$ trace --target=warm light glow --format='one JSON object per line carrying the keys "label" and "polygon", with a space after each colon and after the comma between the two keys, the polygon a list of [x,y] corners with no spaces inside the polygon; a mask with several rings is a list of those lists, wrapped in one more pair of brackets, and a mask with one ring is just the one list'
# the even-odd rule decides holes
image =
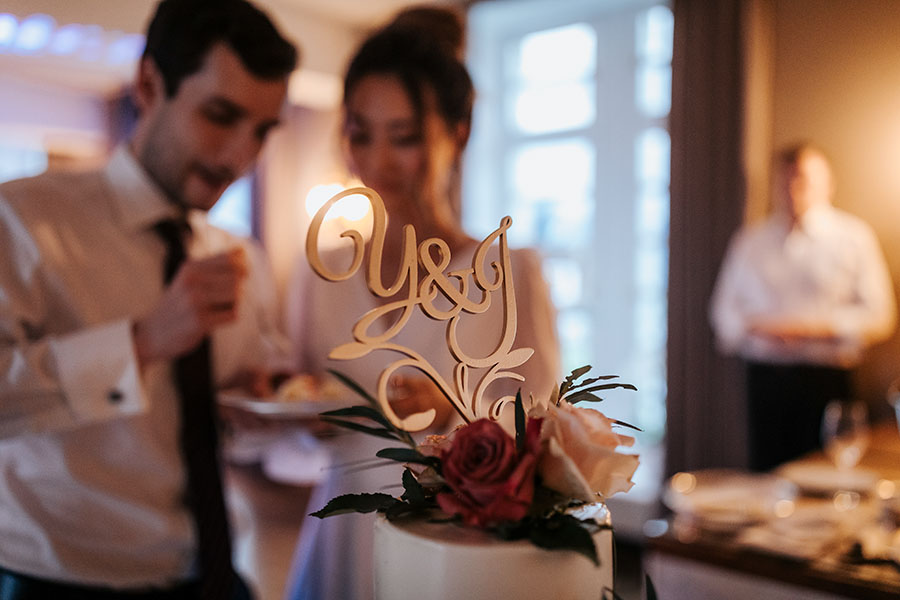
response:
{"label": "warm light glow", "polygon": [[876,492],[879,498],[883,500],[887,500],[891,499],[895,496],[897,489],[896,483],[891,480],[882,479],[878,481],[876,488]]}
{"label": "warm light glow", "polygon": [[692,492],[696,486],[696,478],[692,473],[681,472],[676,474],[672,477],[671,484],[672,489],[678,493],[685,494]]}
{"label": "warm light glow", "polygon": [[774,513],[777,518],[785,518],[791,516],[795,510],[795,504],[792,500],[783,499],[776,502],[774,506]]}
{"label": "warm light glow", "polygon": [[[371,209],[369,201],[364,195],[352,195],[341,199],[329,210],[326,220],[342,218],[352,221],[359,221],[365,219]],[[306,195],[305,207],[307,213],[311,218],[333,196],[350,187],[357,187],[357,183],[345,185],[337,183],[315,185]]]}
{"label": "warm light glow", "polygon": [[860,496],[857,492],[841,491],[835,494],[833,498],[834,507],[839,512],[847,512],[859,506]]}

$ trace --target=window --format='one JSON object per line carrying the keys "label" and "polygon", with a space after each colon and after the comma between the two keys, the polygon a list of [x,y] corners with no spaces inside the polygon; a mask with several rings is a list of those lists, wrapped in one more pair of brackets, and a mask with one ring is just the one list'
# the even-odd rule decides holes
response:
{"label": "window", "polygon": [[252,197],[253,175],[247,175],[233,182],[225,191],[217,202],[209,212],[209,221],[214,225],[239,236],[250,237],[253,233],[253,206]]}
{"label": "window", "polygon": [[0,182],[8,181],[14,179],[36,175],[46,170],[48,159],[45,151],[23,147],[0,144]]}
{"label": "window", "polygon": [[464,219],[467,230],[483,238],[506,213],[513,217],[510,243],[538,247],[544,255],[544,268],[558,312],[558,326],[565,372],[587,363],[598,373],[616,373],[639,388],[638,394],[615,394],[603,405],[603,411],[642,427],[641,442],[652,444],[662,439],[665,422],[665,367],[669,194],[669,139],[666,122],[671,100],[672,13],[668,6],[637,0],[614,7],[571,0],[550,0],[528,4],[480,3],[470,11],[469,63],[478,94],[473,132],[464,173]]}

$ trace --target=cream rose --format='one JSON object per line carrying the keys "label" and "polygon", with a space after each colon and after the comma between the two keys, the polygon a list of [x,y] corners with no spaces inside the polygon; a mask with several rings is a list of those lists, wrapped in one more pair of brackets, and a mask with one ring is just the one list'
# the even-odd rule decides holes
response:
{"label": "cream rose", "polygon": [[613,421],[594,409],[576,407],[564,401],[558,407],[551,404],[545,411],[541,438],[544,449],[537,470],[543,481],[543,485],[566,496],[590,502],[597,501],[597,493],[606,498],[618,492],[628,491],[633,485],[631,479],[639,463],[638,456],[615,452],[617,447],[632,447],[634,438],[616,433],[613,429]]}

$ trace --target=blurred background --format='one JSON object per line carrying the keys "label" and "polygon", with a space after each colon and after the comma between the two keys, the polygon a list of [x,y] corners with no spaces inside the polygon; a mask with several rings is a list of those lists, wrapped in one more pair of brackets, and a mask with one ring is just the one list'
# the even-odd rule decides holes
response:
{"label": "blurred background", "polygon": [[[768,207],[771,150],[799,139],[814,139],[831,155],[837,179],[836,205],[860,216],[876,229],[896,283],[900,281],[900,66],[900,4],[893,0],[729,0],[724,2],[629,0],[495,0],[455,3],[468,17],[467,61],[477,90],[473,136],[467,151],[461,210],[467,231],[476,236],[487,234],[506,213],[513,217],[512,242],[542,249],[545,275],[552,287],[566,372],[585,363],[636,384],[640,391],[611,398],[603,410],[638,426],[642,466],[635,491],[612,503],[618,529],[637,536],[655,508],[662,479],[676,470],[743,465],[743,385],[735,363],[715,353],[705,309],[726,240],[743,219],[759,219]],[[0,5],[0,181],[57,168],[85,168],[101,163],[134,119],[128,90],[154,0],[1,0]],[[349,182],[337,145],[342,68],[364,34],[410,2],[403,0],[259,0],[302,49],[302,65],[292,78],[286,123],[271,140],[257,169],[234,185],[215,209],[215,220],[225,228],[260,239],[269,255],[281,287],[302,250],[306,224],[320,203]],[[860,375],[860,389],[876,415],[887,418],[886,389],[899,374],[900,336],[874,349]],[[350,205],[342,218],[365,219],[364,211]]]}

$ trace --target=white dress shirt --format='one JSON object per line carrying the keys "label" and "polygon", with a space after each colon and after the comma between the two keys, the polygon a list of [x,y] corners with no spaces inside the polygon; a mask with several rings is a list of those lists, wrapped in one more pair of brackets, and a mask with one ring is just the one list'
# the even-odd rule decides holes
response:
{"label": "white dress shirt", "polygon": [[[88,173],[52,173],[0,185],[0,431],[0,567],[45,578],[112,587],[164,586],[190,577],[195,546],[191,518],[182,501],[185,477],[178,441],[179,401],[167,362],[138,367],[131,334],[133,320],[151,311],[163,292],[164,244],[150,227],[175,211],[124,147],[117,149],[105,170]],[[245,241],[212,227],[200,213],[189,216],[193,232],[188,254],[202,257],[244,244],[251,260],[251,274],[243,286],[237,321],[213,332],[213,358],[216,381],[224,382],[242,369],[270,365],[285,351],[284,338],[277,337],[272,299],[273,288],[267,270],[259,268],[259,252]]]}
{"label": "white dress shirt", "polygon": [[[889,336],[894,330],[896,319],[895,297],[888,269],[875,235],[866,223],[854,216],[828,205],[810,208],[794,228],[785,214],[774,214],[760,224],[745,226],[733,238],[721,268],[711,303],[711,319],[721,350],[735,352],[748,359],[771,363],[798,363],[849,368],[858,364],[866,347]],[[786,322],[826,324],[836,334],[833,338],[782,343],[750,331],[750,322],[759,318],[778,319]]]}

